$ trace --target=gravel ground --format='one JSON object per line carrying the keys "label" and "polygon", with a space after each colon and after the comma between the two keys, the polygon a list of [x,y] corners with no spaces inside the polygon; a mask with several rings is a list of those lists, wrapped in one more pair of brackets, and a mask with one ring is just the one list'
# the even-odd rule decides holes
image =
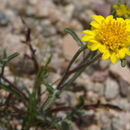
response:
{"label": "gravel ground", "polygon": [[[64,29],[68,27],[72,28],[80,37],[83,29],[90,28],[88,24],[91,20],[91,14],[100,14],[104,16],[108,15],[110,10],[111,5],[114,0],[51,0],[0,0],[0,56],[2,51],[6,48],[8,53],[19,52],[20,56],[11,62],[6,69],[6,74],[11,81],[14,75],[18,78],[20,82],[19,86],[22,86],[22,84],[28,84],[28,86],[31,86],[33,77],[31,74],[34,68],[32,61],[25,57],[25,55],[30,53],[26,45],[22,44],[21,41],[25,39],[23,33],[25,26],[22,22],[21,17],[25,20],[26,24],[32,29],[32,43],[36,50],[36,53],[39,63],[44,63],[49,56],[53,53],[53,57],[50,66],[52,69],[52,73],[47,80],[54,81],[60,78],[62,73],[66,67],[69,61],[78,48],[73,39],[69,35],[64,33]],[[130,73],[130,59],[128,56],[128,66],[124,68],[120,67],[119,61],[116,65],[112,65],[109,61],[99,61],[92,66],[87,69],[75,82],[72,86],[70,86],[72,90],[67,90],[62,94],[61,98],[61,102],[68,102],[68,100],[74,104],[76,103],[79,96],[83,94],[83,90],[85,90],[86,97],[85,102],[88,103],[95,103],[100,100],[103,103],[110,103],[120,107],[124,110],[121,112],[110,110],[103,109],[94,111],[95,110],[87,111],[86,113],[81,119],[81,123],[78,125],[74,123],[73,126],[73,130],[130,130],[130,79],[129,81]],[[81,87],[81,91],[75,91],[74,93],[73,89],[77,90]],[[85,117],[89,117],[88,119]]]}

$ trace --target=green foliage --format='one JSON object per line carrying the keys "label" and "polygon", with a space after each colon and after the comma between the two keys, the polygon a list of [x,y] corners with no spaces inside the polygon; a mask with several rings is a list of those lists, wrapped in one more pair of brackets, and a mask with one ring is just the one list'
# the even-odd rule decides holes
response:
{"label": "green foliage", "polygon": [[127,65],[127,60],[126,59],[122,59],[121,62],[121,66],[124,67]]}
{"label": "green foliage", "polygon": [[66,119],[67,120],[63,120],[61,123],[61,130],[71,130],[72,126],[71,128],[71,121]]}
{"label": "green foliage", "polygon": [[83,47],[85,45],[83,43],[74,31],[69,28],[66,28],[64,31],[70,34],[80,47]]}
{"label": "green foliage", "polygon": [[[22,130],[28,130],[33,127],[34,128],[42,128],[46,130],[52,130],[50,129],[61,130],[71,130],[71,126],[72,120],[74,117],[78,118],[80,113],[82,113],[84,108],[84,98],[82,95],[79,99],[79,103],[76,105],[69,106],[57,107],[56,104],[57,99],[60,99],[60,97],[65,88],[70,86],[80,75],[87,67],[100,58],[101,54],[98,54],[96,51],[87,53],[86,55],[85,50],[87,49],[86,44],[82,43],[80,39],[71,29],[67,28],[65,32],[69,33],[80,47],[79,49],[73,57],[63,75],[58,84],[56,84],[48,82],[47,78],[49,74],[49,66],[48,66],[51,61],[52,57],[52,55],[50,56],[44,65],[40,65],[38,66],[35,55],[34,50],[30,42],[28,43],[29,47],[32,52],[32,60],[34,60],[34,64],[36,64],[36,68],[38,69],[38,73],[36,70],[34,84],[32,87],[32,91],[30,92],[27,86],[25,90],[21,90],[16,84],[17,81],[13,83],[13,82],[9,81],[7,77],[4,74],[5,67],[9,61],[13,60],[13,59],[19,55],[17,52],[13,54],[9,55],[8,56],[5,50],[3,53],[3,57],[0,58],[0,70],[1,68],[0,77],[0,88],[5,90],[9,92],[9,94],[6,100],[2,105],[4,106],[0,112],[1,119],[0,124],[1,124],[9,130],[14,129],[12,125],[9,122],[9,118],[14,119],[12,118],[20,120],[20,125],[22,126]],[[15,106],[12,102],[11,104],[10,97],[14,96],[17,102],[19,101],[24,105],[24,109],[21,109],[17,108],[16,110],[16,114],[10,111],[10,107],[15,110]],[[67,115],[63,118],[57,116],[57,112],[59,112],[60,111],[64,111]],[[73,66],[79,55],[80,55],[83,54],[83,56],[79,59],[81,59],[79,64],[74,67]],[[45,87],[45,91],[43,93],[42,91],[42,87]],[[42,96],[44,95],[45,100],[43,102]],[[123,66],[124,65],[124,61],[122,61]],[[4,114],[4,113],[8,113],[9,114]],[[56,87],[53,86],[56,85]]]}

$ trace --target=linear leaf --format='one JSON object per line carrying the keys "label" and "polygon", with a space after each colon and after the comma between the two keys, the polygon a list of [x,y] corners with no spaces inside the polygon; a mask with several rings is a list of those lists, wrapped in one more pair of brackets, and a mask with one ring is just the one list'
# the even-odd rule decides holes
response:
{"label": "linear leaf", "polygon": [[67,27],[64,31],[70,34],[76,42],[77,42],[78,46],[83,47],[85,45],[83,43],[77,35],[72,29],[68,28]]}

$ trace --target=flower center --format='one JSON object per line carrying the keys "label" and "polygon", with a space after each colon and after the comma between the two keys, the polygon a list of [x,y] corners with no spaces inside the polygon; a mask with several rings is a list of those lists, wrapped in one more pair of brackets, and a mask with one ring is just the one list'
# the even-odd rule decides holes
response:
{"label": "flower center", "polygon": [[115,20],[112,20],[107,22],[103,21],[100,28],[100,29],[97,30],[97,32],[96,39],[101,43],[104,45],[106,45],[110,51],[116,51],[120,49],[125,46],[127,46],[128,38],[128,33],[126,29],[126,23],[124,22],[119,21]]}

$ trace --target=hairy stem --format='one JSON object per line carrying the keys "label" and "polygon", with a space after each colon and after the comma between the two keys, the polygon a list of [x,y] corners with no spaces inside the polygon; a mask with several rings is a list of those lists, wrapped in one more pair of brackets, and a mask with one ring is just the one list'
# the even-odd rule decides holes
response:
{"label": "hairy stem", "polygon": [[58,90],[60,87],[68,77],[68,75],[69,77],[68,72],[72,65],[75,61],[82,51],[86,49],[86,44],[85,46],[79,49],[73,57],[68,66],[62,78],[57,87]]}
{"label": "hairy stem", "polygon": [[72,78],[67,81],[68,82],[63,84],[58,88],[61,90],[65,87],[71,85],[79,76],[86,68],[87,67],[98,59],[100,58],[101,54],[99,54],[92,59],[86,63],[82,64],[81,64],[75,68],[73,70],[69,71],[67,76],[71,75],[72,73],[76,72],[72,77]]}

